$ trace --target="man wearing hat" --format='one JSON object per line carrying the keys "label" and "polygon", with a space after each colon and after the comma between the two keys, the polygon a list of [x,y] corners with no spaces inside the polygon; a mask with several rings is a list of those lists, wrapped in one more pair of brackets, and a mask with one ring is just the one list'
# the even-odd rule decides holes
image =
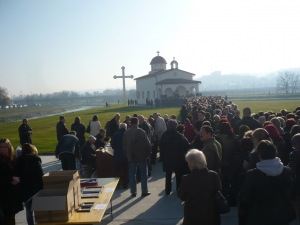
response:
{"label": "man wearing hat", "polygon": [[93,136],[91,134],[88,138],[87,142],[82,146],[81,151],[82,160],[82,164],[89,165],[90,165],[95,171],[97,167],[96,164],[96,148],[94,144],[96,140],[97,139]]}

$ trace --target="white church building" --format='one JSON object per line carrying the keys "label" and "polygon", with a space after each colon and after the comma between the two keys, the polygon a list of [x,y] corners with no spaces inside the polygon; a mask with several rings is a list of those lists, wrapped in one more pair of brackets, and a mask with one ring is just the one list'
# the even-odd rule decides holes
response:
{"label": "white church building", "polygon": [[170,65],[172,65],[170,69],[166,69],[167,62],[163,57],[159,56],[159,52],[157,52],[158,55],[152,59],[150,63],[151,67],[151,71],[147,74],[134,79],[136,82],[137,99],[139,104],[146,104],[146,99],[154,101],[155,97],[159,99],[169,97],[184,97],[190,94],[194,94],[199,93],[199,84],[202,82],[193,80],[195,74],[179,69],[178,68],[178,63],[174,58]]}

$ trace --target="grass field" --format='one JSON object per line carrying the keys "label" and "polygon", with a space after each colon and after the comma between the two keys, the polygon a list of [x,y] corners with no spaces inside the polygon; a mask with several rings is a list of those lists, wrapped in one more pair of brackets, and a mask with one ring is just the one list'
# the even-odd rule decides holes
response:
{"label": "grass field", "polygon": [[[65,123],[69,130],[76,116],[80,116],[83,123],[87,125],[94,115],[98,115],[101,124],[103,128],[107,121],[113,117],[115,113],[121,113],[121,121],[124,121],[126,115],[131,115],[131,116],[135,113],[149,117],[149,115],[156,111],[161,113],[162,115],[167,114],[174,114],[178,115],[180,108],[151,108],[141,107],[135,106],[129,107],[122,105],[116,105],[109,108],[98,107],[87,110],[64,114],[66,121]],[[38,149],[39,153],[46,152],[53,152],[57,143],[56,136],[56,125],[59,120],[59,116],[52,116],[48,117],[42,118],[37,119],[29,120],[29,125],[32,127],[33,131],[32,139],[33,143]],[[9,139],[12,143],[15,148],[19,145],[18,127],[21,125],[21,122],[11,122],[13,123],[2,124],[0,131],[0,137],[5,137]]]}
{"label": "grass field", "polygon": [[[80,116],[83,123],[87,125],[94,115],[98,115],[101,124],[104,128],[106,122],[112,118],[115,113],[119,112],[121,115],[121,121],[124,121],[126,115],[141,114],[147,117],[154,112],[158,112],[164,115],[164,114],[173,115],[171,114],[179,115],[180,108],[149,108],[136,106],[130,107],[122,105],[115,105],[109,108],[102,108],[100,107],[82,111],[65,114],[67,127],[70,129],[72,123],[73,123],[76,116]],[[56,125],[59,116],[53,116],[31,120],[28,122],[33,129],[32,140],[40,152],[53,152],[57,143],[56,136]],[[265,111],[271,110],[278,113],[283,107],[289,111],[293,111],[298,106],[300,106],[300,100],[275,100],[261,101],[257,100],[255,101],[234,101],[238,105],[239,109],[243,109],[245,107],[251,107],[252,112]],[[22,122],[14,122],[0,125],[0,137],[5,137],[10,139],[15,149],[19,144],[18,128]]]}

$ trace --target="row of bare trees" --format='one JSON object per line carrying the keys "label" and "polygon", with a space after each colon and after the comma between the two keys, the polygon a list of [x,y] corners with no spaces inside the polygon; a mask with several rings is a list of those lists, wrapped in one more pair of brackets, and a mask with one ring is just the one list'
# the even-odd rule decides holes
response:
{"label": "row of bare trees", "polygon": [[300,71],[298,70],[283,70],[278,73],[277,82],[277,89],[278,91],[282,90],[286,93],[294,93],[300,90]]}
{"label": "row of bare trees", "polygon": [[[98,91],[81,93],[73,91],[69,91],[63,90],[63,91],[45,94],[38,94],[34,93],[26,95],[13,96],[13,100],[23,100],[25,99],[27,103],[28,104],[32,103],[37,100],[41,100],[46,99],[46,100],[57,99],[66,99],[70,98],[87,97],[94,97],[106,95],[108,96],[115,95],[123,95],[123,91],[120,89],[114,90],[110,90],[108,89],[103,91],[103,93],[102,93]],[[127,90],[127,96],[131,96],[129,97],[135,99],[136,95],[136,90],[134,89],[129,89],[131,90]]]}

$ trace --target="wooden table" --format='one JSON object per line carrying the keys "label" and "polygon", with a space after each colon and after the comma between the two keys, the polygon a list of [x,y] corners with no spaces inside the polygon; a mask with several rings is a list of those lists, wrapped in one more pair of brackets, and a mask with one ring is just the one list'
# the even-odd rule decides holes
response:
{"label": "wooden table", "polygon": [[[65,222],[50,222],[36,223],[39,225],[62,225],[69,224],[67,225],[76,224],[89,224],[100,223],[103,217],[108,206],[111,202],[112,194],[113,196],[114,191],[110,192],[105,192],[106,187],[107,188],[113,188],[115,189],[118,183],[119,179],[120,178],[98,178],[98,186],[104,186],[104,189],[103,189],[101,194],[100,194],[99,198],[95,199],[96,198],[91,198],[81,199],[81,203],[84,202],[95,202],[94,206],[93,207],[90,212],[81,212],[79,213],[75,211],[69,221]],[[106,204],[106,208],[99,210],[95,210],[94,207],[98,204]],[[112,213],[112,207],[111,209],[111,215]]]}

